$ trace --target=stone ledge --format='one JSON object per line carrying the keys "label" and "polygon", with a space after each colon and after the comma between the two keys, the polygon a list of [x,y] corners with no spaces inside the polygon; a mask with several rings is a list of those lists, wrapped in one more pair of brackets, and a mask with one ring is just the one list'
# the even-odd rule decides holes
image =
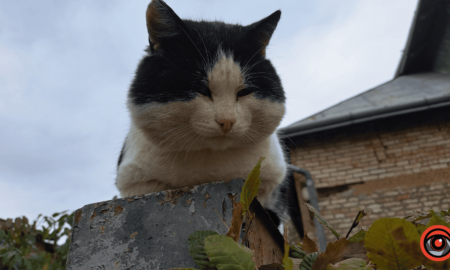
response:
{"label": "stone ledge", "polygon": [[67,270],[106,269],[167,269],[173,267],[196,267],[195,263],[188,253],[188,236],[196,230],[212,230],[224,235],[229,231],[221,219],[229,226],[232,218],[232,199],[227,194],[237,195],[243,186],[243,179],[235,179],[227,183],[223,182],[213,183],[177,190],[159,192],[145,195],[119,199],[87,205],[77,211],[73,226],[72,243],[70,247],[67,266]]}
{"label": "stone ledge", "polygon": [[[188,252],[188,236],[196,230],[212,230],[225,236],[231,224],[233,205],[233,200],[239,201],[239,197],[244,181],[240,179],[235,179],[227,183],[223,182],[213,183],[175,190],[171,190],[127,198],[113,200],[87,205],[76,211],[73,227],[72,239],[67,262],[67,270],[104,269],[149,269],[153,270],[168,269],[173,267],[192,268],[198,267]],[[250,207],[250,213],[255,216],[248,230],[248,237],[245,245],[254,251],[254,260],[257,266],[273,263],[281,263],[284,253],[283,238],[267,213],[255,198]]]}

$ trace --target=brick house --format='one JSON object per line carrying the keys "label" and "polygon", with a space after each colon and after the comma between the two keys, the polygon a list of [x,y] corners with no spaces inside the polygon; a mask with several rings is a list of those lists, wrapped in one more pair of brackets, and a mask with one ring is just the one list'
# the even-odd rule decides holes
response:
{"label": "brick house", "polygon": [[[423,0],[419,2],[404,52],[396,73],[392,80],[349,99],[280,130],[286,144],[290,149],[290,159],[292,164],[310,170],[318,193],[320,212],[340,234],[345,236],[358,211],[364,209],[371,212],[360,224],[366,230],[375,219],[382,217],[403,217],[408,213],[418,210],[425,211],[429,209],[441,210],[450,208],[450,24],[448,4],[443,0]],[[308,210],[301,205],[302,219],[306,232],[314,237],[315,228]],[[300,201],[308,201],[307,192],[298,192]],[[327,241],[333,240],[334,236],[325,229]],[[304,188],[304,183],[301,175],[294,176]]]}

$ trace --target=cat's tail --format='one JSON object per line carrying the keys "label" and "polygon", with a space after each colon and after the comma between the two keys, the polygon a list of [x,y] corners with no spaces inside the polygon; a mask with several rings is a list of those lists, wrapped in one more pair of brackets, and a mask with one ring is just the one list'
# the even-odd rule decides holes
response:
{"label": "cat's tail", "polygon": [[294,178],[293,173],[298,172],[303,169],[297,167],[287,163],[287,172],[285,178],[281,184],[275,189],[272,195],[276,203],[266,210],[277,227],[282,223],[284,223],[290,219],[292,222],[297,232],[301,239],[303,239],[304,233],[304,226],[302,220],[301,212]]}
{"label": "cat's tail", "polygon": [[[297,189],[293,173],[303,169],[297,167],[290,164],[288,164],[288,171],[285,180],[285,184],[286,190],[281,194],[284,196],[284,200],[286,207],[286,211],[296,230],[302,240],[304,236],[304,225],[302,219],[302,215],[299,203],[303,203],[304,202],[299,202],[298,198]],[[307,212],[303,214],[308,214]],[[298,190],[301,192],[301,189]]]}

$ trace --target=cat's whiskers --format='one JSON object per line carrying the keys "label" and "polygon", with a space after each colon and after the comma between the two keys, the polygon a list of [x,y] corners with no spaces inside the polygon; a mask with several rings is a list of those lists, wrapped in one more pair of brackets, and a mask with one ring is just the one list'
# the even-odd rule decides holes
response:
{"label": "cat's whiskers", "polygon": [[255,132],[257,131],[251,130],[247,130],[250,132],[252,132],[252,134],[246,134],[249,136],[253,138],[254,140],[255,138],[255,142],[258,143],[262,141],[263,141],[269,137],[265,136],[264,136],[259,133]]}
{"label": "cat's whiskers", "polygon": [[173,160],[171,167],[171,174],[173,170],[173,166],[175,162],[176,158],[185,145],[193,138],[194,138],[196,134],[192,135],[194,136],[190,136],[192,137],[188,139],[179,149]]}
{"label": "cat's whiskers", "polygon": [[[288,147],[286,147],[289,151],[291,153],[296,157],[298,158],[302,158],[300,157]],[[264,129],[264,127],[256,125],[257,124],[250,124],[252,125],[262,129]],[[250,130],[248,131],[253,132],[259,134],[261,136],[263,135],[258,132],[254,130]],[[287,138],[294,144],[295,148],[298,148],[294,142],[288,137]],[[281,133],[283,132],[279,131],[277,132]]]}
{"label": "cat's whiskers", "polygon": [[243,69],[243,72],[246,73],[250,71],[252,69],[257,65],[263,62],[264,62],[265,59],[260,59],[250,66],[249,66],[246,64]]}
{"label": "cat's whiskers", "polygon": [[195,27],[194,29],[198,34],[200,38],[201,39],[205,49],[207,60],[208,58],[208,63],[207,61],[208,65],[210,60],[209,57],[209,53],[203,38],[199,32]]}
{"label": "cat's whiskers", "polygon": [[248,134],[243,133],[243,135],[250,139],[261,151],[262,153],[266,152],[259,146],[258,142],[254,141]]}
{"label": "cat's whiskers", "polygon": [[252,123],[249,125],[254,126],[261,129],[272,130],[272,128],[270,128],[259,125]]}
{"label": "cat's whiskers", "polygon": [[171,144],[161,151],[161,152],[152,163],[149,167],[144,175],[143,179],[144,177],[144,180],[146,176],[152,167],[162,154],[175,143],[177,142],[184,137],[192,132],[194,132],[194,130],[190,127],[188,127],[192,130],[190,131],[177,139]]}
{"label": "cat's whiskers", "polygon": [[271,81],[275,84],[276,84],[278,83],[270,78],[263,76],[253,76],[253,74],[250,74],[248,78],[249,79],[260,78],[264,78]]}
{"label": "cat's whiskers", "polygon": [[158,136],[156,140],[157,140],[166,134],[176,129],[189,125],[189,123],[184,123],[186,124],[179,125],[173,128],[168,131],[167,131],[159,136]]}
{"label": "cat's whiskers", "polygon": [[[142,158],[140,164],[138,164],[138,168],[139,168],[143,165],[142,164],[146,159],[148,155],[163,145],[163,143],[172,137],[184,131],[190,130],[188,129],[191,128],[188,123],[184,124],[183,124],[171,129],[158,137],[155,141],[156,145],[148,144],[145,151],[146,153],[143,159]],[[159,139],[162,139],[162,136],[175,130],[181,127],[182,127],[184,127],[180,130],[179,130],[173,134],[172,134],[164,139],[164,141],[162,141],[158,142]],[[133,178],[133,181],[136,181],[137,173],[140,170],[136,170],[135,174]],[[148,147],[149,149],[152,145],[154,147],[149,151],[147,153]]]}
{"label": "cat's whiskers", "polygon": [[[191,144],[188,148],[186,152],[184,160],[186,161],[188,152],[189,152],[189,150],[198,138],[202,137],[201,135],[197,134],[197,137]],[[202,143],[203,141],[205,137],[203,137]]]}
{"label": "cat's whiskers", "polygon": [[[285,149],[286,147],[289,151],[291,153],[297,158],[301,159],[300,160],[304,159],[291,150],[291,148],[286,146]],[[299,149],[295,143],[291,138],[287,137],[284,137],[288,139],[294,144],[295,148],[295,149]],[[278,130],[277,133],[285,134],[282,131]]]}
{"label": "cat's whiskers", "polygon": [[244,68],[247,67],[250,62],[261,50],[265,48],[266,47],[261,47],[258,51],[254,52],[256,53],[254,54],[253,55],[246,63],[245,65],[244,63]]}
{"label": "cat's whiskers", "polygon": [[208,63],[201,52],[198,48],[194,42],[188,34],[183,28],[184,27],[180,27],[180,28],[186,35],[195,47],[203,59],[206,66],[207,62]]}
{"label": "cat's whiskers", "polygon": [[268,137],[269,136],[264,136],[264,135],[254,130],[250,129],[248,131],[253,133],[257,135],[261,138],[263,139]]}
{"label": "cat's whiskers", "polygon": [[252,143],[248,141],[244,136],[244,134],[240,135],[239,138],[243,140],[246,144],[250,144]]}
{"label": "cat's whiskers", "polygon": [[[299,158],[300,158],[299,156],[288,147],[286,147],[289,151],[291,153],[295,156]],[[257,125],[252,123],[251,125],[255,126],[259,128],[264,129],[264,127],[260,126]],[[254,130],[250,130],[248,131],[253,132],[259,134],[261,136],[263,135],[258,132]],[[287,138],[294,144],[295,148],[298,148],[294,142],[288,137]],[[277,132],[281,133],[283,132],[279,131]]]}

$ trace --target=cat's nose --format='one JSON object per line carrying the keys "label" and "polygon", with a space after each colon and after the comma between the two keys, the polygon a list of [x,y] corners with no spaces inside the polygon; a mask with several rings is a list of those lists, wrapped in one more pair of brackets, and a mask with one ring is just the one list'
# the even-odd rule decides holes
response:
{"label": "cat's nose", "polygon": [[224,133],[226,133],[231,130],[232,126],[236,121],[236,119],[218,119],[220,120],[216,120],[216,121],[220,126]]}

